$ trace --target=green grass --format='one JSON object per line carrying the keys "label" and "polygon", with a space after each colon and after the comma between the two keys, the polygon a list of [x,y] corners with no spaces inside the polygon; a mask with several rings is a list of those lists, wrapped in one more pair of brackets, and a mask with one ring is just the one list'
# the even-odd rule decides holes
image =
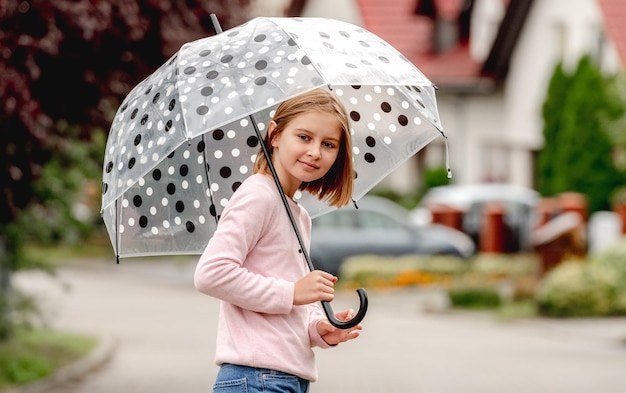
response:
{"label": "green grass", "polygon": [[97,340],[92,337],[46,330],[18,329],[11,340],[0,344],[0,390],[24,384],[50,376],[58,369],[75,361],[89,353],[97,345]]}

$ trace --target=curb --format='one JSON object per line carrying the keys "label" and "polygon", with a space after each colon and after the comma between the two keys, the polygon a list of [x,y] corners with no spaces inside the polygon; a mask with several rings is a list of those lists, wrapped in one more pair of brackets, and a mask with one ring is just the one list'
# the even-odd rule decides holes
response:
{"label": "curb", "polygon": [[20,386],[12,387],[6,390],[2,390],[0,393],[42,393],[63,385],[73,380],[77,380],[108,362],[113,356],[117,348],[117,344],[116,340],[110,337],[100,337],[98,346],[84,357],[74,362],[61,368],[51,375],[43,379],[31,382]]}

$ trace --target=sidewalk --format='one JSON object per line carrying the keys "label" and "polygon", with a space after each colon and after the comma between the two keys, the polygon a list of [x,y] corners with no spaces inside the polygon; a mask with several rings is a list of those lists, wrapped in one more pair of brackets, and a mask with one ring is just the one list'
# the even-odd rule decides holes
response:
{"label": "sidewalk", "polygon": [[[586,393],[592,391],[607,393],[622,393],[626,384],[626,318],[561,320],[535,319],[502,323],[485,314],[465,313],[431,313],[423,311],[424,302],[437,295],[429,291],[411,290],[368,291],[370,304],[361,338],[329,350],[317,350],[320,380],[312,385],[311,393],[421,392],[426,393],[549,392]],[[23,273],[15,280],[18,285],[40,294],[55,326],[61,329],[91,333],[116,339],[117,349],[112,359],[98,370],[51,393],[155,393],[177,391],[191,392],[209,392],[217,369],[213,362],[213,355],[218,302],[195,291],[191,282],[194,260],[171,262],[158,261],[147,262],[93,263],[62,268],[57,281],[39,273]],[[335,311],[359,305],[356,292],[341,292],[333,303]]]}

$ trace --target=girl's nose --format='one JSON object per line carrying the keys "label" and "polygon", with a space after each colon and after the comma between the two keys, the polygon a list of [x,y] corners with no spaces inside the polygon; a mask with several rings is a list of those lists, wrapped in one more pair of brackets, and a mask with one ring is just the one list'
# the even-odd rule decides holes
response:
{"label": "girl's nose", "polygon": [[308,155],[313,158],[317,158],[316,159],[320,157],[320,150],[319,146],[311,146],[308,151]]}

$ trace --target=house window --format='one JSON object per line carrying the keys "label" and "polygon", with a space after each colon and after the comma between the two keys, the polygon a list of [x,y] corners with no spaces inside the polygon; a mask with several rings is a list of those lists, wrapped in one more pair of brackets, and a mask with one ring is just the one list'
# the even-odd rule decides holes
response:
{"label": "house window", "polygon": [[511,154],[510,149],[505,147],[492,145],[483,146],[482,163],[482,182],[509,182],[510,154]]}

